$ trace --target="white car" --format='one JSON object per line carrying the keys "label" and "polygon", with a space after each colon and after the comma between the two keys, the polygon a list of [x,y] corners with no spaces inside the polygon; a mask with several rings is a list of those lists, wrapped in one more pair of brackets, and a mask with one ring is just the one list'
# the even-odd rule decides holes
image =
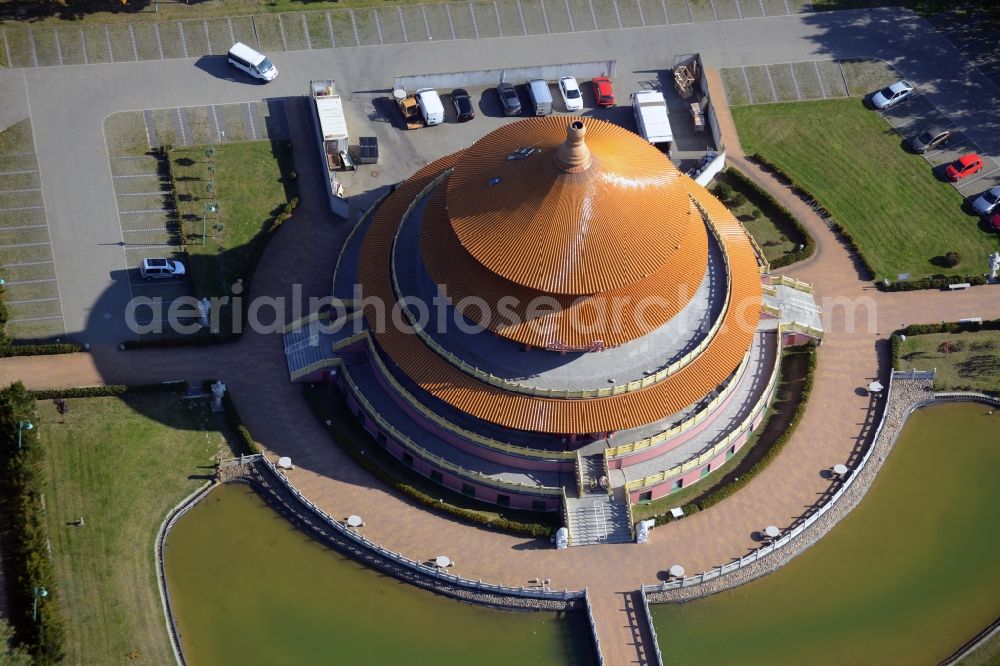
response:
{"label": "white car", "polygon": [[561,77],[559,80],[559,89],[567,111],[581,111],[583,107],[582,95],[575,77]]}
{"label": "white car", "polygon": [[1000,186],[997,186],[983,192],[973,201],[972,206],[976,212],[981,215],[988,215],[998,208],[1000,204]]}
{"label": "white car", "polygon": [[889,108],[910,97],[915,92],[915,87],[907,81],[903,80],[895,83],[873,94],[871,99],[873,107],[880,110]]}
{"label": "white car", "polygon": [[186,271],[184,264],[179,261],[163,258],[144,258],[140,265],[140,274],[143,279],[163,279],[176,278],[185,275]]}

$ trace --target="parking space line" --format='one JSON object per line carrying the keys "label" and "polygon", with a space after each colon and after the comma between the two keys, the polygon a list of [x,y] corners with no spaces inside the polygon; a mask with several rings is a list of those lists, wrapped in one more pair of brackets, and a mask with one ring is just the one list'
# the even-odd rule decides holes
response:
{"label": "parking space line", "polygon": [[333,30],[331,13],[328,10],[325,15],[330,39],[332,48],[337,46]]}
{"label": "parking space line", "polygon": [[119,214],[152,214],[150,213],[162,214],[165,212],[163,208],[157,208],[159,209],[137,210],[119,210]]}
{"label": "parking space line", "polygon": [[784,0],[785,12],[786,15],[790,15],[791,13],[790,7],[788,3],[788,0]]}
{"label": "parking space line", "polygon": [[[445,3],[445,7],[448,20],[452,40],[455,40],[456,38],[455,30],[452,16],[450,8],[451,3]],[[380,35],[380,42],[381,40],[381,33]],[[377,18],[377,11],[376,16]],[[547,18],[546,21],[547,24]]]}
{"label": "parking space line", "polygon": [[569,0],[564,0],[564,4],[569,22],[570,28],[570,32],[575,32],[575,23],[569,5]]}
{"label": "parking space line", "polygon": [[801,91],[798,83],[794,65],[789,65],[791,76],[796,93],[796,96],[798,100],[802,99]]}
{"label": "parking space line", "polygon": [[80,32],[80,52],[83,53],[83,65],[90,65],[90,59],[87,55],[87,41],[83,34],[83,27],[79,28]]}
{"label": "parking space line", "polygon": [[474,29],[477,40],[480,36],[478,25],[478,22],[475,15],[474,8],[470,0],[468,6]]}
{"label": "parking space line", "polygon": [[[127,155],[121,156],[109,157],[109,161],[112,160],[131,160],[138,159],[149,160],[152,158],[148,155]],[[151,117],[151,112],[143,111],[143,114],[150,113],[150,119]]]}
{"label": "parking space line", "polygon": [[128,245],[127,248],[137,250],[156,249],[160,249],[172,247],[180,247],[176,244],[143,244],[141,245]]}
{"label": "parking space line", "polygon": [[397,11],[402,31],[402,35],[404,40],[404,43],[408,43],[408,39],[405,22],[403,16],[402,12],[401,7],[397,6]]}
{"label": "parking space line", "polygon": [[424,5],[420,5],[420,8],[427,38],[428,41],[432,41],[433,37],[431,33],[425,7]]}
{"label": "parking space line", "polygon": [[284,14],[280,13],[278,14],[279,24],[279,29],[281,37],[282,43],[282,50],[287,52],[287,45],[285,33],[283,25],[283,18]]}
{"label": "parking space line", "polygon": [[685,0],[685,4],[687,8],[689,16],[689,23],[693,23],[693,13],[690,4],[689,0]]}
{"label": "parking space line", "polygon": [[715,2],[714,0],[710,0],[710,2],[713,14],[713,20],[718,21],[718,15],[716,7]]}
{"label": "parking space line", "polygon": [[38,188],[29,188],[9,190],[0,190],[0,195],[5,194],[33,192],[41,191],[40,187]]}
{"label": "parking space line", "polygon": [[32,58],[33,66],[38,68],[38,61],[36,45],[33,30],[29,29],[28,32],[28,36]]}
{"label": "parking space line", "polygon": [[38,169],[31,169],[29,170],[7,171],[0,171],[0,176],[15,175],[30,174],[34,174],[38,173]]}
{"label": "parking space line", "polygon": [[32,322],[41,321],[58,320],[62,318],[61,315],[50,315],[48,316],[42,316],[26,318],[22,318],[12,319],[8,320],[8,323],[13,323]]}
{"label": "parking space line", "polygon": [[519,17],[522,29],[522,34],[527,36],[526,24],[524,18],[521,0],[516,0]]}
{"label": "parking space line", "polygon": [[50,298],[29,299],[21,300],[17,300],[7,301],[7,305],[14,305],[27,304],[47,302],[58,301],[58,297],[48,297]]}
{"label": "parking space line", "polygon": [[6,285],[17,285],[35,284],[53,282],[57,280],[54,278],[45,278],[43,279],[24,280],[16,281],[6,281]]}
{"label": "parking space line", "polygon": [[183,55],[184,53],[184,58],[188,58],[189,55],[184,26],[185,21],[178,21],[179,32],[181,40]]}
{"label": "parking space line", "polygon": [[236,42],[235,33],[232,21],[232,18],[227,18],[228,27],[230,35],[230,42],[235,44]]}
{"label": "parking space line", "polygon": [[[36,242],[32,243],[26,243],[10,244],[6,244],[1,247],[5,248],[16,248],[29,247],[48,246],[50,242]],[[15,209],[6,209],[9,210],[17,210]]]}
{"label": "parking space line", "polygon": [[[665,5],[665,0],[660,0],[661,4],[661,7],[663,11],[665,21],[665,25],[669,25],[671,24],[667,10],[666,3]],[[593,8],[591,4],[592,13],[593,15]]]}
{"label": "parking space line", "polygon": [[252,110],[249,103],[245,103],[246,111],[245,117],[249,124],[250,134],[256,141],[258,138],[256,126],[253,120],[253,115]]}
{"label": "parking space line", "polygon": [[207,24],[207,20],[203,20],[203,26],[205,34],[208,54],[209,53],[210,55],[213,51],[211,41],[210,32],[209,28]]}
{"label": "parking space line", "polygon": [[144,174],[136,174],[114,175],[113,174],[112,179],[144,178],[154,178],[162,181],[166,180],[158,173],[148,173]]}
{"label": "parking space line", "polygon": [[168,231],[164,225],[157,226],[148,228],[128,229],[122,229],[122,233],[130,233],[153,232],[161,232],[168,233]]}
{"label": "parking space line", "polygon": [[549,20],[546,9],[544,0],[540,0],[540,5],[543,15],[544,22],[546,31],[547,34],[551,34],[551,30]]}
{"label": "parking space line", "polygon": [[53,29],[54,34],[55,38],[55,42],[57,51],[57,58],[59,66],[61,66],[64,64],[62,52],[61,47],[61,41],[59,31],[58,29]]}
{"label": "parking space line", "polygon": [[[593,4],[593,0],[588,0],[589,8],[593,23],[595,27],[595,30],[598,29],[598,24],[595,9]],[[665,2],[665,0],[661,0],[661,2]],[[665,6],[664,7],[664,11],[666,11]]]}
{"label": "parking space line", "polygon": [[498,25],[498,32],[500,37],[504,37],[503,28],[499,11],[497,3],[497,0],[493,0],[492,3],[495,15]]}
{"label": "parking space line", "polygon": [[763,0],[758,0],[758,2],[760,6],[761,11],[761,15],[765,17],[768,16],[765,7],[763,3]]}
{"label": "parking space line", "polygon": [[[377,8],[373,8],[372,12],[374,16],[375,20],[376,27],[380,45],[384,44],[384,40],[383,35],[379,13]],[[450,19],[450,13],[449,15],[449,21]]]}
{"label": "parking space line", "polygon": [[306,21],[305,12],[299,14],[301,21],[302,27],[306,40],[307,50],[312,50],[312,46],[311,37],[308,26]]}
{"label": "parking space line", "polygon": [[148,146],[151,148],[155,145],[159,145],[159,138],[156,133],[155,124],[151,110],[144,110],[142,113],[146,129]]}
{"label": "parking space line", "polygon": [[27,210],[31,210],[42,209],[45,207],[41,205],[31,205],[33,206],[11,207],[0,208],[0,212],[12,211]]}
{"label": "parking space line", "polygon": [[139,56],[133,26],[133,24],[129,23],[128,28],[133,52],[134,60],[139,61]]}
{"label": "parking space line", "polygon": [[352,27],[356,42],[356,46],[360,46],[360,39],[355,15],[353,10],[348,10],[351,22]]}
{"label": "parking space line", "polygon": [[621,29],[623,26],[621,19],[619,6],[618,5],[617,0],[612,0],[614,10],[619,29]]}
{"label": "parking space line", "polygon": [[818,61],[813,60],[813,63],[820,89],[821,94],[821,98],[826,98],[827,96],[825,88],[819,69],[818,65]]}
{"label": "parking space line", "polygon": [[36,261],[24,262],[8,263],[4,264],[6,268],[22,267],[40,265],[50,264],[54,263],[54,260],[40,260]]}
{"label": "parking space line", "polygon": [[158,22],[154,22],[154,32],[156,37],[158,49],[159,56],[162,61],[164,58],[164,54],[161,36]]}
{"label": "parking space line", "polygon": [[746,87],[749,104],[753,104],[754,102],[751,87],[747,76],[745,67],[741,67],[741,70]]}
{"label": "parking space line", "polygon": [[774,101],[778,101],[778,96],[776,90],[771,73],[770,69],[770,65],[765,65],[765,71],[769,84],[772,94],[772,98]]}
{"label": "parking space line", "polygon": [[[40,228],[46,228],[48,224],[37,224],[33,225],[27,225],[7,226],[0,228],[0,231],[5,231],[18,230]],[[11,284],[11,282],[7,282],[6,284]]]}
{"label": "parking space line", "polygon": [[743,14],[740,2],[740,0],[735,0],[736,8],[737,8],[738,16],[739,19],[743,19]]}
{"label": "parking space line", "polygon": [[109,55],[109,61],[113,64],[115,61],[109,29],[109,25],[105,23],[104,28],[104,33]]}
{"label": "parking space line", "polygon": [[[7,36],[7,31],[3,29],[3,35],[4,47],[6,58],[6,62],[9,63],[11,62],[11,57],[9,44]],[[81,27],[80,31],[82,40],[83,32]],[[470,6],[471,9],[471,3]]]}

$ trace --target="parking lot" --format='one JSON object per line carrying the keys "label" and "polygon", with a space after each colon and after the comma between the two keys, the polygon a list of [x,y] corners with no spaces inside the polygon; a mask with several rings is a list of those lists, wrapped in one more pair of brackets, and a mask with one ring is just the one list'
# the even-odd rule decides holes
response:
{"label": "parking lot", "polygon": [[494,0],[490,2],[466,2],[257,15],[222,18],[40,28],[4,28],[2,32],[3,52],[7,64],[14,67],[36,67],[198,57],[210,54],[224,54],[235,41],[242,41],[264,51],[288,51],[338,47],[547,34],[741,19],[801,13],[809,7],[805,0]]}
{"label": "parking lot", "polygon": [[0,261],[9,316],[6,329],[7,334],[20,339],[31,339],[61,336],[65,333],[42,189],[42,182],[36,159],[30,120],[23,120],[0,134]]}
{"label": "parking lot", "polygon": [[[147,281],[139,276],[138,267],[144,257],[165,257],[184,261],[184,245],[175,202],[172,197],[168,167],[165,158],[155,153],[154,148],[164,145],[176,146],[209,145],[230,142],[280,139],[289,137],[287,116],[281,99],[261,102],[212,106],[131,111],[114,114],[105,120],[105,135],[130,286],[134,295],[162,299],[165,307],[175,298],[192,294],[186,278]],[[137,321],[141,326],[150,323],[150,312],[145,309],[137,312]]]}
{"label": "parking lot", "polygon": [[[878,60],[825,60],[728,68],[720,71],[730,105],[756,104],[863,96],[905,77],[888,64]],[[957,191],[966,199],[1000,183],[1000,166],[963,133],[959,132],[947,145],[929,151],[923,155],[939,178],[946,164],[967,153],[976,152],[983,156],[985,164],[983,171],[953,184]],[[936,108],[925,96],[919,94],[914,97],[879,113],[906,140],[930,127],[957,129],[954,123]],[[914,81],[919,93],[920,81]]]}

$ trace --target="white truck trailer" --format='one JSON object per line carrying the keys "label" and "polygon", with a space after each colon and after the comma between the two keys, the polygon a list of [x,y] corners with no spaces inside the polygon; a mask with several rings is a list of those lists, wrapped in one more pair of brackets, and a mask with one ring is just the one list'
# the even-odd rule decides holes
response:
{"label": "white truck trailer", "polygon": [[673,135],[669,120],[666,101],[662,93],[655,91],[644,90],[635,92],[631,96],[635,120],[640,134],[649,142],[653,144],[667,144],[668,150],[673,141]]}
{"label": "white truck trailer", "polygon": [[355,168],[349,154],[349,137],[341,98],[336,92],[335,82],[331,80],[311,81],[310,86],[314,124],[316,128],[319,148],[325,175],[325,183],[331,211],[346,219],[349,214],[349,204],[343,196],[343,186],[339,177],[339,170],[346,168]]}

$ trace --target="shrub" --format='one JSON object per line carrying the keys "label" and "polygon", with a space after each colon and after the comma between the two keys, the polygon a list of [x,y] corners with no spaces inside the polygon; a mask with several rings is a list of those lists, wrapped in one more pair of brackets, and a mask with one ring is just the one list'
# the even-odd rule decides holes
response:
{"label": "shrub", "polygon": [[[815,241],[802,224],[793,214],[766,191],[742,172],[730,166],[724,173],[729,178],[739,183],[741,187],[751,191],[758,198],[765,202],[775,216],[780,217],[791,226],[799,237],[799,249],[781,256],[770,263],[772,269],[780,268],[809,258],[815,251]],[[756,210],[750,214],[759,216],[762,212]]]}
{"label": "shrub", "polygon": [[[0,500],[3,510],[0,514],[2,522],[3,558],[7,587],[7,600],[16,643],[30,653],[36,664],[55,664],[63,658],[64,627],[59,601],[58,584],[48,555],[46,529],[41,497],[44,489],[43,452],[37,438],[37,429],[19,429],[20,420],[35,420],[33,395],[20,382],[0,391],[0,455],[2,459],[4,483]],[[37,588],[45,588],[47,596],[38,603],[37,617],[33,617]]]}
{"label": "shrub", "polygon": [[62,398],[84,398],[117,396],[130,393],[185,392],[189,386],[186,381],[174,381],[143,385],[111,385],[87,387],[35,390],[29,392],[34,400],[44,400]]}
{"label": "shrub", "polygon": [[950,268],[957,266],[961,261],[960,254],[956,251],[950,251],[945,254],[944,260],[944,265]]}
{"label": "shrub", "polygon": [[938,276],[912,280],[890,282],[886,281],[879,281],[875,284],[879,290],[892,292],[931,289],[946,289],[948,285],[966,282],[973,286],[986,285],[986,278],[980,274],[971,276]]}
{"label": "shrub", "polygon": [[[222,401],[222,405],[228,425],[236,432],[246,452],[254,454],[258,453],[262,453],[262,449],[253,438],[249,430],[245,426],[241,416],[231,396],[231,392],[227,390],[223,395]],[[211,386],[217,380],[205,380],[202,385],[202,388],[205,393],[211,394]]]}
{"label": "shrub", "polygon": [[81,345],[72,343],[60,343],[58,344],[28,344],[22,345],[16,344],[6,345],[0,348],[0,356],[6,357],[23,356],[52,355],[66,354],[79,352],[83,349]]}

